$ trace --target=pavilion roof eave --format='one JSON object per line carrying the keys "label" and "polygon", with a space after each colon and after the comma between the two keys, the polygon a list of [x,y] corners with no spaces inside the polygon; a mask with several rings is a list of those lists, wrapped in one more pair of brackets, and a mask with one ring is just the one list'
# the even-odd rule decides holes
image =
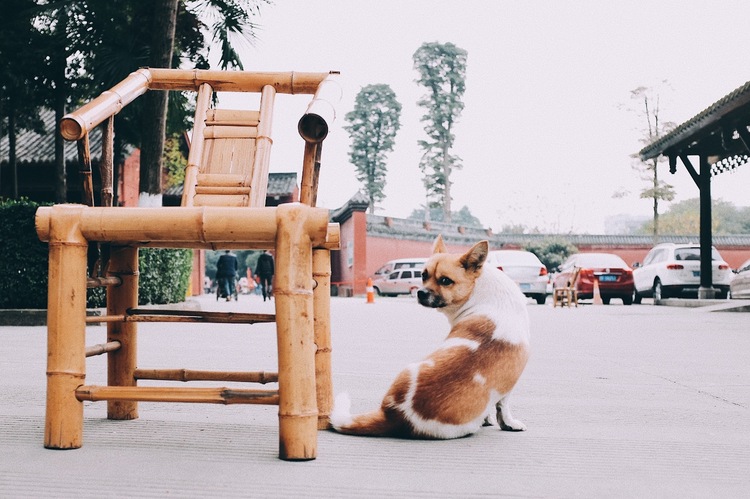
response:
{"label": "pavilion roof eave", "polygon": [[668,156],[687,152],[722,130],[725,125],[737,126],[738,119],[745,118],[743,125],[750,123],[750,80],[743,85],[728,94],[695,116],[677,127],[669,133],[649,144],[639,151],[640,158],[645,161],[663,155]]}

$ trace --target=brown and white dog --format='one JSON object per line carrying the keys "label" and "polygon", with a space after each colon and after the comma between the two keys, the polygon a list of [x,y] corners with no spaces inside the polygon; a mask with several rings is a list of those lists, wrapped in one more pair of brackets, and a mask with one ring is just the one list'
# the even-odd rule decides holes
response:
{"label": "brown and white dog", "polygon": [[377,411],[351,416],[349,396],[345,394],[337,396],[331,416],[332,429],[345,434],[415,438],[449,439],[469,435],[477,431],[483,424],[498,424],[502,430],[524,431],[525,425],[511,416],[507,398],[522,373],[529,355],[529,323],[525,298],[516,284],[501,271],[491,267],[483,267],[489,248],[488,241],[481,241],[463,255],[448,254],[440,235],[435,242],[433,255],[424,266],[423,287],[417,292],[420,305],[438,309],[446,315],[451,325],[451,331],[440,347],[425,359],[408,366],[397,376]]}

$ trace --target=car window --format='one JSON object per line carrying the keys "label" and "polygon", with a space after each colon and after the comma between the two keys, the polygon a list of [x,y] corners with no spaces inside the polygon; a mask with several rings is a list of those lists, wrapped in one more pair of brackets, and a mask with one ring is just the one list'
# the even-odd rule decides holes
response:
{"label": "car window", "polygon": [[403,271],[401,275],[401,276],[403,279],[412,278],[412,271]]}
{"label": "car window", "polygon": [[643,262],[643,266],[648,265],[653,262],[654,262],[656,258],[660,252],[660,250],[654,249],[652,249],[647,255]]}
{"label": "car window", "polygon": [[394,272],[390,274],[388,278],[389,280],[393,280],[397,279],[400,273],[401,272]]}
{"label": "car window", "polygon": [[675,250],[675,261],[693,261],[700,260],[700,248],[679,248]]}

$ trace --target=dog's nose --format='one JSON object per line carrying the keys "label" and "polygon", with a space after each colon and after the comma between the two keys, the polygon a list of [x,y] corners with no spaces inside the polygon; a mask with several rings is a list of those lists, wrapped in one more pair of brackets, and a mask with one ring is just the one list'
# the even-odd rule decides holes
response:
{"label": "dog's nose", "polygon": [[428,299],[429,293],[425,289],[421,289],[417,291],[417,297],[420,302],[425,301]]}

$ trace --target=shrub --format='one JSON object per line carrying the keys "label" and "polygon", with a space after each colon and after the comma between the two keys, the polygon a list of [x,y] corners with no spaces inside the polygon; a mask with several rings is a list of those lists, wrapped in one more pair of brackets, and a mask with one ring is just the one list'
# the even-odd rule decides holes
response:
{"label": "shrub", "polygon": [[[43,309],[47,307],[48,259],[48,244],[39,241],[34,224],[34,216],[39,204],[23,199],[0,201],[0,256],[0,309],[29,308]],[[139,252],[139,304],[164,304],[184,301],[187,292],[192,266],[192,251],[188,249],[162,249],[142,248]],[[92,308],[105,306],[104,288],[88,290],[87,306]]]}
{"label": "shrub", "polygon": [[47,244],[40,241],[37,236],[34,224],[34,216],[39,204],[26,200],[0,200],[0,256],[0,308],[47,308],[47,293],[48,253]]}

